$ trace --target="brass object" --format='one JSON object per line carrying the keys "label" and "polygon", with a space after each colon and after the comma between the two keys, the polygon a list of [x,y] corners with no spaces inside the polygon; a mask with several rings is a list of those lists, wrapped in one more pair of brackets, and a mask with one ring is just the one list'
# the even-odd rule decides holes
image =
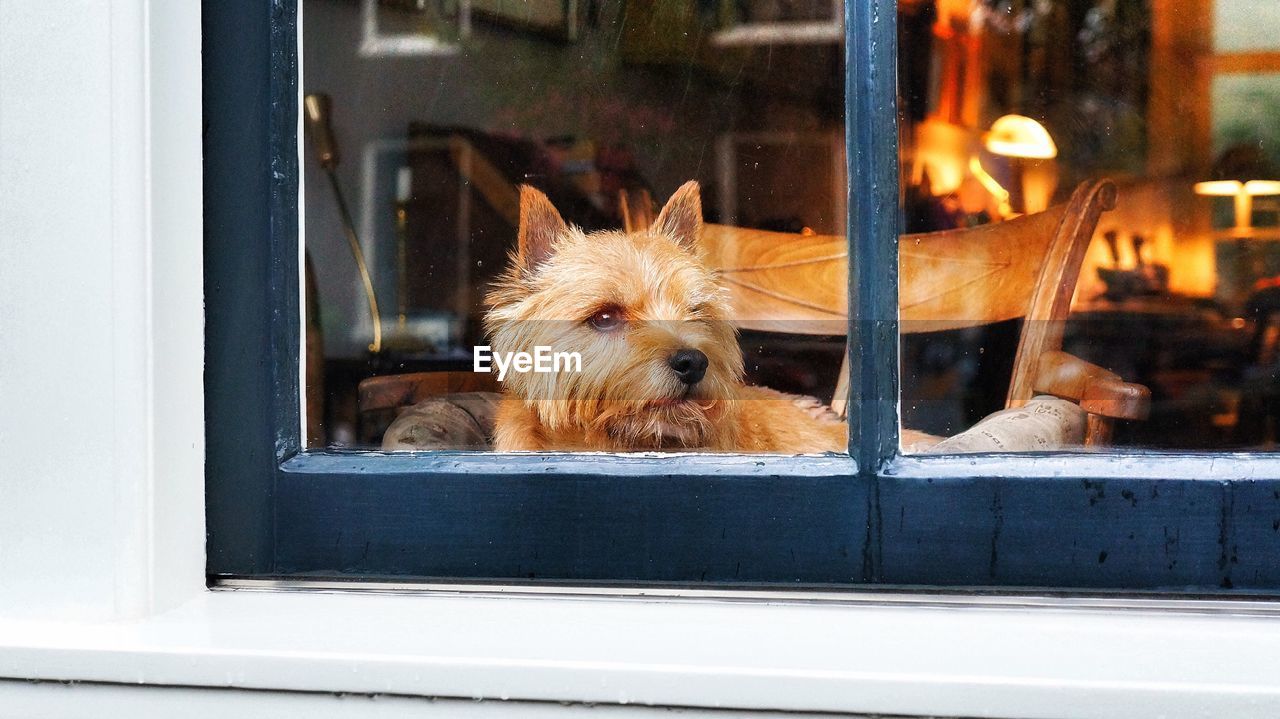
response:
{"label": "brass object", "polygon": [[336,169],[339,159],[331,125],[331,102],[329,96],[322,94],[308,94],[303,101],[306,124],[321,166],[329,180],[339,212],[345,235],[361,278],[373,326],[373,341],[369,346],[369,351],[376,354],[382,351],[382,338],[381,319],[375,291],[350,213],[336,175]]}

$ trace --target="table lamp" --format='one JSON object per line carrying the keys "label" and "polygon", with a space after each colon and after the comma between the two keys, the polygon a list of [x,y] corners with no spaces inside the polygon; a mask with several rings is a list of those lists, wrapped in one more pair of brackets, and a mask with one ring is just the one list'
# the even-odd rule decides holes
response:
{"label": "table lamp", "polygon": [[1052,159],[1057,157],[1059,151],[1046,128],[1039,122],[1031,118],[1019,115],[1005,115],[995,121],[984,139],[984,145],[989,152],[1006,157],[1026,159]]}
{"label": "table lamp", "polygon": [[1233,197],[1235,201],[1234,208],[1234,230],[1242,237],[1247,237],[1252,231],[1253,197],[1280,195],[1280,181],[1270,180],[1251,180],[1245,181],[1233,180],[1214,180],[1195,183],[1194,188],[1195,193],[1202,196]]}
{"label": "table lamp", "polygon": [[[1043,165],[1038,161],[1051,160],[1057,157],[1058,149],[1047,129],[1039,122],[1026,116],[1009,114],[997,119],[983,138],[984,148],[992,154],[1009,159],[1011,187],[1005,191],[1013,210],[1024,213],[1037,212],[1046,209],[1057,185],[1057,170],[1051,165]],[[1004,190],[986,171],[985,185],[994,184]]]}

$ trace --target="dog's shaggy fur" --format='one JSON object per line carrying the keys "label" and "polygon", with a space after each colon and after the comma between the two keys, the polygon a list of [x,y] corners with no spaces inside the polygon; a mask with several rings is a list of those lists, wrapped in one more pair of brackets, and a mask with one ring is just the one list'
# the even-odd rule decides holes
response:
{"label": "dog's shaggy fur", "polygon": [[[489,293],[486,326],[494,353],[531,352],[538,346],[581,354],[581,372],[509,373],[504,382],[505,396],[496,418],[494,443],[497,450],[694,450],[798,453],[847,450],[847,425],[842,422],[818,417],[785,394],[743,384],[743,359],[731,321],[727,294],[697,255],[702,218],[698,184],[689,181],[676,192],[646,232],[605,231],[588,234],[566,224],[546,196],[531,187],[521,187],[518,248],[508,268]],[[699,357],[693,371],[680,364],[680,357]]]}

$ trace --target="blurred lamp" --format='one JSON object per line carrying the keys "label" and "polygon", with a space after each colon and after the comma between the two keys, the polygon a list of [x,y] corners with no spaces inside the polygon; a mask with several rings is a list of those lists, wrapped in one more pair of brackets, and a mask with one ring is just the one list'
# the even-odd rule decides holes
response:
{"label": "blurred lamp", "polygon": [[[1042,124],[1031,118],[1019,115],[1005,115],[996,120],[983,138],[984,148],[991,154],[1005,159],[1010,179],[1006,195],[1008,199],[1002,200],[999,192],[992,190],[998,201],[1013,211],[1009,214],[1039,212],[1047,208],[1058,183],[1058,173],[1055,164],[1047,161],[1057,158],[1058,150],[1050,134]],[[999,187],[989,172],[986,178]]]}
{"label": "blurred lamp", "polygon": [[1252,228],[1253,197],[1280,195],[1280,181],[1268,180],[1252,180],[1245,182],[1237,180],[1215,180],[1196,183],[1194,187],[1195,193],[1204,196],[1235,197],[1235,229],[1246,231]]}
{"label": "blurred lamp", "polygon": [[985,138],[985,147],[991,153],[1005,157],[1027,159],[1054,159],[1058,153],[1057,147],[1049,133],[1043,125],[1034,119],[1019,115],[1005,115],[995,121]]}
{"label": "blurred lamp", "polygon": [[1280,181],[1270,180],[1252,180],[1245,183],[1245,192],[1251,196],[1275,196],[1280,195]]}

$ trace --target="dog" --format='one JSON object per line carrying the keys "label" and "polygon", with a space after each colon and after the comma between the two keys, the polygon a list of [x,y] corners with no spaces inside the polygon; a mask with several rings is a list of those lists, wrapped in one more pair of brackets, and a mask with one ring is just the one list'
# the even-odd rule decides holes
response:
{"label": "dog", "polygon": [[504,395],[495,417],[494,448],[499,451],[684,451],[808,453],[847,451],[848,424],[814,410],[818,402],[743,383],[744,361],[732,321],[727,293],[698,255],[702,216],[699,185],[691,180],[676,191],[647,230],[586,232],[567,224],[543,192],[521,186],[517,249],[486,297],[485,327],[494,354],[532,352],[539,347],[581,355],[579,371],[510,372],[503,383]]}

